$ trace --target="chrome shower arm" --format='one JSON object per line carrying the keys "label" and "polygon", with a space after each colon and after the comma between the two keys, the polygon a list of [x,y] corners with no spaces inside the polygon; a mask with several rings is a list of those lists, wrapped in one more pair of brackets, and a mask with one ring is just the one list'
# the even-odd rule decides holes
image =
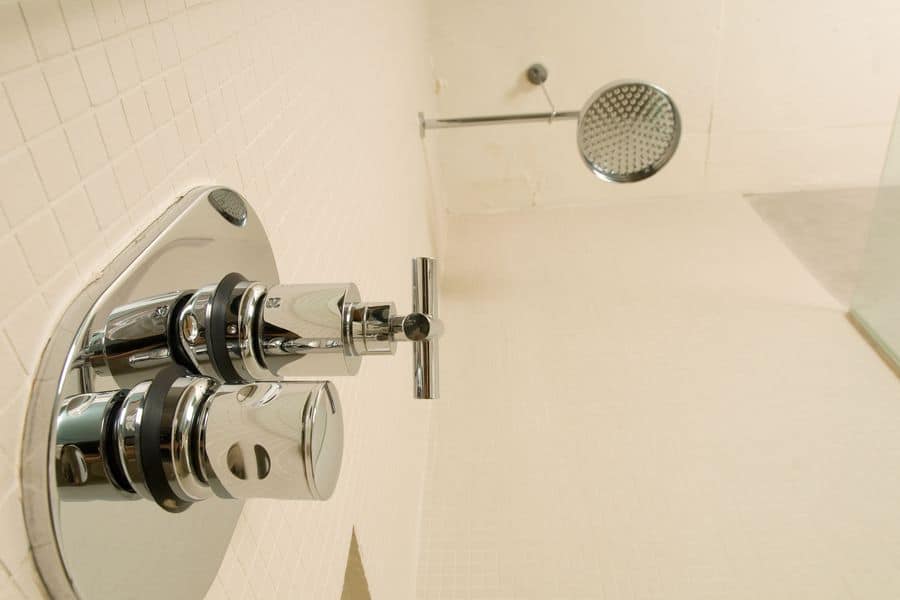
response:
{"label": "chrome shower arm", "polygon": [[447,118],[425,119],[424,114],[419,113],[420,132],[424,136],[425,131],[429,129],[456,128],[483,125],[491,125],[526,122],[552,122],[558,120],[574,120],[579,118],[580,111],[568,111],[529,113],[494,115],[467,117]]}

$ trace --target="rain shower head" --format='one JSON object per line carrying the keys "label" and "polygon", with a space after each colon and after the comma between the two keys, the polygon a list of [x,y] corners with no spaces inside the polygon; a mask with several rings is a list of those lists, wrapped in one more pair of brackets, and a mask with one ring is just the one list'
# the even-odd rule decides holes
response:
{"label": "rain shower head", "polygon": [[617,183],[635,182],[648,178],[665,166],[675,153],[680,139],[681,125],[679,113],[668,93],[656,85],[638,80],[623,80],[610,83],[595,92],[580,111],[567,111],[557,112],[544,86],[548,73],[542,65],[534,64],[525,73],[531,83],[541,86],[551,107],[551,112],[438,119],[426,119],[419,113],[421,135],[428,129],[448,128],[521,122],[548,122],[577,119],[576,141],[582,160],[595,176],[605,181]]}
{"label": "rain shower head", "polygon": [[584,163],[598,177],[604,180],[618,183],[639,181],[651,176],[661,169],[673,156],[680,138],[680,116],[674,103],[666,92],[653,84],[637,81],[618,81],[605,86],[594,93],[579,113],[577,132],[577,144]]}

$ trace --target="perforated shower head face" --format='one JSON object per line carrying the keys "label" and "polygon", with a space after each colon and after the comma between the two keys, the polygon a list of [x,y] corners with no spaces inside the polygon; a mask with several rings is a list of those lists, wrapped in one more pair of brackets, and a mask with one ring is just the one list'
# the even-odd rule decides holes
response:
{"label": "perforated shower head face", "polygon": [[593,94],[582,110],[578,120],[577,141],[582,158],[594,174],[602,179],[613,182],[635,182],[649,177],[661,169],[673,156],[680,138],[680,117],[674,103],[666,92],[655,85],[639,81],[617,81],[602,88]]}

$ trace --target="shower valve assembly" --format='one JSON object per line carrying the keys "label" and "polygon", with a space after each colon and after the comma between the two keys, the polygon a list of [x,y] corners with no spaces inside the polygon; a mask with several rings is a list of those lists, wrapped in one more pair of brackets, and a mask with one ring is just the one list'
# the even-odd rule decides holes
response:
{"label": "shower valve assembly", "polygon": [[[340,470],[343,440],[340,405],[336,388],[329,382],[299,381],[314,378],[357,374],[363,355],[394,355],[398,341],[412,342],[414,396],[421,399],[438,398],[437,340],[443,329],[437,314],[437,272],[434,258],[419,257],[412,260],[413,311],[400,315],[392,302],[363,302],[355,284],[265,284],[232,271],[217,282],[194,289],[147,296],[113,308],[100,329],[91,332],[78,364],[98,377],[112,378],[117,390],[78,394],[65,398],[57,422],[57,477],[67,498],[95,499],[102,483],[112,499],[143,497],[174,513],[213,495],[225,498],[261,497],[324,500],[332,494]],[[210,201],[238,223],[246,217],[240,197],[210,193]]]}
{"label": "shower valve assembly", "polygon": [[338,389],[326,378],[356,374],[365,355],[394,355],[400,342],[411,343],[414,397],[428,399],[438,398],[438,339],[443,330],[438,314],[437,260],[421,257],[412,260],[412,307],[401,314],[392,302],[363,302],[356,284],[281,284],[271,245],[259,218],[242,195],[226,187],[209,186],[190,190],[142,233],[68,306],[43,353],[30,398],[22,463],[23,490],[29,541],[50,598],[106,598],[134,588],[135,574],[145,573],[148,565],[167,576],[143,583],[134,598],[202,598],[216,574],[247,498],[326,501],[337,489],[343,456],[344,424]]}

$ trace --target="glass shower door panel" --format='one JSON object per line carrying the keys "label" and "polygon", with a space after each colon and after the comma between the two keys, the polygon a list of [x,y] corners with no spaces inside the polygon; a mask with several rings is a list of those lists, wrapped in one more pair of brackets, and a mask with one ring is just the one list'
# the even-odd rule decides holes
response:
{"label": "glass shower door panel", "polygon": [[858,286],[850,307],[850,318],[863,332],[883,355],[892,362],[896,370],[900,371],[900,107],[898,107],[872,218]]}

